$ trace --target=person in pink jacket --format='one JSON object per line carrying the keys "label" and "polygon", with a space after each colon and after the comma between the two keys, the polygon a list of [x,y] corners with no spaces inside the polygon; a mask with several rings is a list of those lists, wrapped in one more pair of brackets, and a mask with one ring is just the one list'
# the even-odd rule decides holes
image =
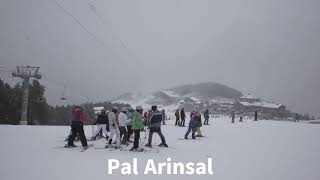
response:
{"label": "person in pink jacket", "polygon": [[77,106],[73,108],[72,113],[72,118],[71,131],[71,135],[69,136],[68,143],[65,147],[75,147],[74,142],[75,137],[76,139],[77,134],[79,134],[82,145],[84,148],[88,148],[86,137],[84,132],[83,125],[87,123],[87,120],[82,107],[78,106]]}

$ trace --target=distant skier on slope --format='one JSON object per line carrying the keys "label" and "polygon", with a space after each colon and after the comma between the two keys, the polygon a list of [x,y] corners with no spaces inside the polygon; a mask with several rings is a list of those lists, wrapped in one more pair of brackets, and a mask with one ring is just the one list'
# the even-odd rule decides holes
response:
{"label": "distant skier on slope", "polygon": [[162,125],[166,125],[165,120],[166,122],[166,114],[164,109],[162,109],[162,117],[163,117],[162,121]]}
{"label": "distant skier on slope", "polygon": [[243,122],[243,112],[240,112],[240,116],[239,114],[240,118],[239,122]]}
{"label": "distant skier on slope", "polygon": [[231,113],[231,123],[235,123],[235,112],[233,110]]}
{"label": "distant skier on slope", "polygon": [[150,124],[149,125],[150,133],[149,131],[148,143],[144,146],[148,147],[152,147],[152,139],[153,133],[158,133],[161,139],[161,144],[158,145],[161,147],[168,147],[168,144],[167,146],[165,138],[161,131],[161,122],[163,117],[162,116],[162,112],[161,112],[157,110],[157,106],[152,106],[152,111],[151,116],[149,120]]}
{"label": "distant skier on slope", "polygon": [[137,106],[135,111],[133,113],[132,125],[132,129],[134,133],[134,144],[130,151],[143,151],[143,149],[139,147],[140,133],[141,129],[145,128],[144,127],[143,121],[142,119],[142,115],[143,111],[142,106]]}
{"label": "distant skier on slope", "polygon": [[258,112],[257,109],[254,113],[254,121],[258,121]]}
{"label": "distant skier on slope", "polygon": [[69,138],[68,140],[68,144],[64,146],[68,148],[73,147],[75,147],[74,142],[75,137],[76,139],[77,134],[79,134],[80,138],[83,148],[87,149],[88,147],[86,137],[84,131],[83,126],[87,121],[87,120],[83,111],[83,108],[79,106],[77,106],[73,108],[72,113],[72,120],[71,129],[72,133]]}
{"label": "distant skier on slope", "polygon": [[182,108],[180,112],[181,120],[181,121],[180,125],[184,127],[185,127],[185,119],[186,117],[184,108]]}
{"label": "distant skier on slope", "polygon": [[180,118],[179,109],[177,109],[175,113],[176,120],[175,125],[175,126],[180,125]]}
{"label": "distant skier on slope", "polygon": [[299,114],[297,112],[295,115],[294,123],[295,122],[299,123]]}
{"label": "distant skier on slope", "polygon": [[112,143],[114,135],[116,138],[116,144],[115,148],[120,148],[120,136],[119,125],[117,121],[117,118],[116,113],[118,112],[118,108],[117,107],[113,107],[111,112],[108,113],[109,124],[110,134],[108,142],[109,144],[106,145],[106,148],[110,146]]}
{"label": "distant skier on slope", "polygon": [[204,119],[205,117],[204,125],[209,125],[209,110],[207,109],[204,113]]}

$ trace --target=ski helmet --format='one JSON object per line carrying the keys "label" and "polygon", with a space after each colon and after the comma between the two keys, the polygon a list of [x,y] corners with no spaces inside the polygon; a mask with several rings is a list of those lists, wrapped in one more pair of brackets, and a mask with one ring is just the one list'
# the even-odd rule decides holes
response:
{"label": "ski helmet", "polygon": [[123,112],[127,112],[129,110],[125,107],[124,107],[120,110]]}
{"label": "ski helmet", "polygon": [[112,108],[112,112],[115,112],[115,114],[118,110],[119,109],[115,106],[113,107]]}
{"label": "ski helmet", "polygon": [[150,108],[154,111],[157,110],[157,106],[155,105],[154,105]]}

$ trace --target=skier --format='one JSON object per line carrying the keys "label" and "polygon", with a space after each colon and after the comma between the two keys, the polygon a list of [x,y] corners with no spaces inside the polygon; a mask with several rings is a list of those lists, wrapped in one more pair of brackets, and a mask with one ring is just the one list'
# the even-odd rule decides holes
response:
{"label": "skier", "polygon": [[149,131],[148,143],[144,146],[148,147],[152,147],[152,139],[153,133],[158,133],[161,139],[161,144],[158,145],[161,147],[168,147],[168,145],[166,143],[165,138],[162,133],[161,130],[161,122],[163,118],[162,116],[162,112],[161,112],[157,110],[157,106],[153,105],[155,106],[152,106],[152,111],[151,116],[149,120],[149,125],[150,133]]}
{"label": "skier", "polygon": [[127,145],[127,138],[128,134],[126,126],[127,121],[127,117],[126,112],[127,114],[127,107],[126,109],[125,107],[121,109],[121,111],[118,116],[119,127],[120,133],[120,139],[122,139],[121,144],[126,145]]}
{"label": "skier", "polygon": [[143,149],[141,148],[139,148],[140,132],[144,127],[143,120],[142,121],[142,116],[143,110],[141,106],[137,106],[135,111],[133,113],[132,125],[132,129],[134,133],[134,144],[130,151],[143,151]]}
{"label": "skier", "polygon": [[162,121],[162,125],[166,125],[165,120],[166,120],[166,116],[165,111],[166,110],[162,109],[162,117],[163,117]]}
{"label": "skier", "polygon": [[204,113],[204,119],[205,117],[204,125],[209,125],[209,110],[207,109]]}
{"label": "skier", "polygon": [[144,120],[143,123],[144,121],[144,126],[147,126],[149,115],[149,111],[148,111],[144,112],[143,118]]}
{"label": "skier", "polygon": [[195,110],[193,110],[190,114],[190,119],[192,119],[195,114]]}
{"label": "skier", "polygon": [[196,111],[194,115],[195,118],[197,123],[196,126],[197,135],[195,136],[199,137],[203,137],[202,133],[201,132],[202,122],[201,118],[201,114],[200,113]]}
{"label": "skier", "polygon": [[175,125],[175,126],[180,125],[180,120],[179,109],[177,109],[175,113],[176,120]]}
{"label": "skier", "polygon": [[98,113],[98,116],[97,121],[93,124],[96,125],[97,125],[97,129],[92,138],[92,140],[96,140],[99,135],[100,131],[101,131],[106,135],[106,139],[108,139],[108,134],[107,129],[108,119],[105,109],[103,109],[99,115]]}
{"label": "skier", "polygon": [[192,131],[192,139],[196,139],[195,135],[197,123],[197,119],[196,121],[197,117],[195,116],[194,116],[190,119],[189,123],[189,127],[187,132],[186,133],[184,138],[187,139],[188,139],[188,136],[191,131]]}
{"label": "skier", "polygon": [[235,123],[235,114],[233,110],[231,113],[231,119],[232,119],[231,123]]}
{"label": "skier", "polygon": [[258,112],[256,110],[254,113],[255,118],[254,121],[258,121]]}
{"label": "skier", "polygon": [[299,122],[299,114],[297,113],[295,114],[295,118],[294,122],[300,123]]}
{"label": "skier", "polygon": [[73,108],[72,113],[72,122],[71,129],[72,133],[69,138],[68,140],[68,144],[64,146],[68,148],[73,147],[75,147],[74,142],[75,137],[76,139],[77,134],[79,134],[82,145],[84,149],[87,149],[88,147],[86,138],[83,127],[84,123],[88,122],[83,111],[83,109],[81,106],[77,106]]}
{"label": "skier", "polygon": [[185,119],[186,117],[184,108],[182,108],[180,112],[181,120],[181,121],[180,125],[184,127],[185,127]]}
{"label": "skier", "polygon": [[127,124],[126,122],[128,133],[127,138],[127,142],[133,142],[129,140],[131,139],[130,138],[133,133],[132,127],[132,123],[133,113],[134,112],[133,108],[130,107],[126,114],[127,116]]}
{"label": "skier", "polygon": [[112,111],[108,113],[109,124],[110,134],[108,142],[109,144],[106,145],[106,148],[110,147],[111,143],[112,145],[113,137],[116,136],[116,145],[117,146],[113,147],[117,149],[120,148],[120,136],[119,125],[117,121],[116,112],[117,114],[118,108],[116,107],[112,107]]}
{"label": "skier", "polygon": [[244,113],[240,112],[240,118],[239,122],[243,122],[243,114]]}

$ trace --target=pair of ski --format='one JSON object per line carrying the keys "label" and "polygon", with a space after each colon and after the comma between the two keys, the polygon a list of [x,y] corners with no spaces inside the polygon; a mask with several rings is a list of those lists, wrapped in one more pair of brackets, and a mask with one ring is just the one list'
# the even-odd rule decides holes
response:
{"label": "pair of ski", "polygon": [[128,148],[128,146],[122,147],[118,147],[114,145],[108,145],[105,147],[95,147],[95,149],[108,149],[110,151],[114,151],[118,150],[121,151],[136,152],[150,153],[154,152],[155,153],[159,153],[159,149],[157,148],[140,148],[133,150],[132,148]]}
{"label": "pair of ski", "polygon": [[196,136],[196,139],[188,138],[189,139],[182,138],[178,138],[178,140],[191,140],[195,141],[200,139],[203,138],[209,138],[206,136]]}
{"label": "pair of ski", "polygon": [[94,147],[93,144],[88,144],[88,146],[84,148],[85,147],[79,146],[66,147],[68,146],[59,147],[61,146],[57,147],[53,147],[53,149],[77,149],[81,147],[82,149],[81,148],[80,152],[84,152],[90,148],[93,148]]}

